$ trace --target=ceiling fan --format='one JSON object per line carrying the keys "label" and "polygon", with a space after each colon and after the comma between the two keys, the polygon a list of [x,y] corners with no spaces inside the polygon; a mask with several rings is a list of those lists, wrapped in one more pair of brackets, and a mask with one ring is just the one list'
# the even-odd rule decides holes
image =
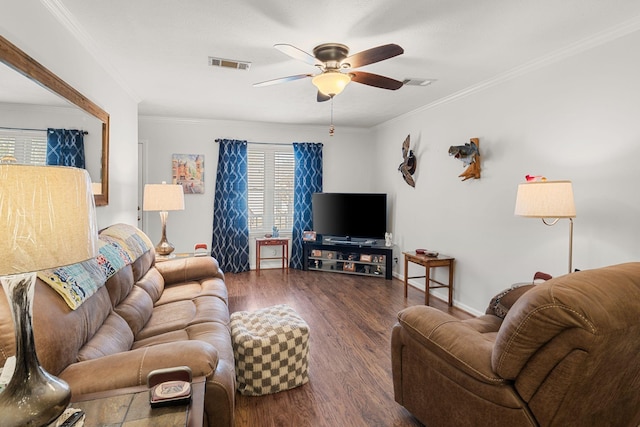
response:
{"label": "ceiling fan", "polygon": [[312,55],[294,46],[287,44],[277,44],[273,47],[294,58],[315,66],[320,70],[321,74],[301,74],[255,83],[253,87],[259,87],[282,83],[310,77],[314,85],[318,88],[317,101],[321,102],[329,100],[340,93],[351,81],[383,89],[396,90],[403,86],[403,82],[387,77],[376,74],[360,71],[353,71],[353,69],[391,58],[404,53],[403,48],[395,44],[388,44],[375,47],[349,56],[349,48],[345,45],[337,43],[326,43],[315,47]]}

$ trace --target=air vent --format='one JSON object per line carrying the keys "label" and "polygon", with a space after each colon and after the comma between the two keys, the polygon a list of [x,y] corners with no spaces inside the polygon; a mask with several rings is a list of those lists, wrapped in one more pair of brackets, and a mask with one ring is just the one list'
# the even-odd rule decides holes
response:
{"label": "air vent", "polygon": [[411,78],[406,78],[402,81],[404,85],[413,86],[427,86],[436,80],[431,79]]}
{"label": "air vent", "polygon": [[210,66],[229,68],[241,70],[249,70],[251,62],[235,60],[226,59],[214,57],[209,57],[208,60]]}

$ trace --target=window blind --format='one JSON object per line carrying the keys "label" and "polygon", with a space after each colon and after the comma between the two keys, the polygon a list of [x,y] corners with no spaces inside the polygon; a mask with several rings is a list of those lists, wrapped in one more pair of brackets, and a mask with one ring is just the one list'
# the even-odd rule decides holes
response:
{"label": "window blind", "polygon": [[46,131],[10,130],[0,129],[0,161],[14,161],[20,164],[46,165],[46,152],[47,148]]}
{"label": "window blind", "polygon": [[271,232],[273,226],[284,232],[291,231],[293,226],[294,162],[293,147],[285,146],[265,146],[251,147],[247,150],[248,166],[248,192],[249,226],[250,232],[261,233]]}

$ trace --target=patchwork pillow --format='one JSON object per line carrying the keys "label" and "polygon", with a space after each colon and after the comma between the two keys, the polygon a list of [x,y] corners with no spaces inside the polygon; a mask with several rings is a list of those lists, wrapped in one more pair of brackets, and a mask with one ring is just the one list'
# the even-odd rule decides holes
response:
{"label": "patchwork pillow", "polygon": [[503,319],[504,319],[510,309],[523,294],[535,286],[535,284],[529,283],[524,284],[516,284],[494,296],[490,302],[485,314],[491,314]]}

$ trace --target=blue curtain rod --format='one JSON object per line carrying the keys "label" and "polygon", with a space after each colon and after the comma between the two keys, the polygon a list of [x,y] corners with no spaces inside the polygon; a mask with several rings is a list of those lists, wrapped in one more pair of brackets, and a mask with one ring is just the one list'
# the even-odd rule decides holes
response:
{"label": "blue curtain rod", "polygon": [[[38,131],[47,132],[47,129],[24,128],[5,127],[0,126],[0,129],[11,130],[33,131]],[[81,130],[81,131],[84,135],[88,135],[89,133],[90,132],[86,131]]]}
{"label": "blue curtain rod", "polygon": [[[247,141],[247,144],[260,144],[265,145],[284,146],[290,146],[294,143],[279,143],[265,142],[261,142]],[[218,143],[222,140],[220,139],[215,139],[215,142]]]}

